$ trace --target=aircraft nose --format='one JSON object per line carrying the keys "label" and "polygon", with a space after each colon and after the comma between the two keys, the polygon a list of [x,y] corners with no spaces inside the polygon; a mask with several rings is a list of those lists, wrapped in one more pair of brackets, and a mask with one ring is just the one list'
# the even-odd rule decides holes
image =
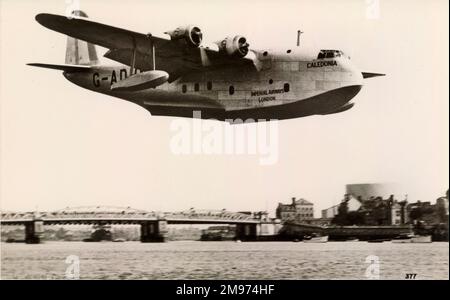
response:
{"label": "aircraft nose", "polygon": [[342,63],[342,67],[344,76],[343,81],[347,81],[350,85],[363,85],[363,75],[361,71],[353,64],[348,60],[344,60]]}

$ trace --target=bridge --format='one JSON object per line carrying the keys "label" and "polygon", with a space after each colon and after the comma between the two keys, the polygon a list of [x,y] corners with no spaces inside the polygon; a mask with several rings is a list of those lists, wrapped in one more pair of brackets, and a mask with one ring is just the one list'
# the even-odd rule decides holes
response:
{"label": "bridge", "polygon": [[229,224],[236,225],[236,238],[245,240],[252,239],[262,232],[261,226],[266,226],[271,222],[263,218],[261,213],[258,215],[253,214],[231,212],[224,210],[213,211],[211,210],[198,210],[192,209],[179,212],[158,212],[134,209],[129,207],[93,206],[86,206],[82,207],[75,207],[46,212],[1,212],[1,225],[25,225],[25,243],[40,243],[40,236],[44,230],[44,225],[118,225],[122,224],[141,225],[141,242],[163,242],[167,232],[167,225],[172,224]]}

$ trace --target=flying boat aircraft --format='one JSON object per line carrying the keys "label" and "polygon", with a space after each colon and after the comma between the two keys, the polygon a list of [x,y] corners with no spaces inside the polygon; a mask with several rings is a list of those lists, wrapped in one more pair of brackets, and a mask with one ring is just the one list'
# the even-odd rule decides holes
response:
{"label": "flying boat aircraft", "polygon": [[[68,35],[65,64],[32,63],[28,65],[63,71],[64,77],[71,82],[86,89],[132,102],[143,107],[156,116],[172,116],[220,120],[232,123],[249,120],[258,121],[281,120],[316,115],[327,115],[347,111],[355,105],[351,101],[361,89],[366,78],[385,75],[359,71],[343,51],[332,49],[324,49],[314,53],[293,49],[282,51],[256,50],[250,48],[247,38],[239,35],[231,36],[212,44],[203,44],[203,34],[200,28],[192,25],[182,26],[166,32],[164,37],[153,36],[90,21],[83,11],[74,11],[71,17],[43,13],[36,16],[37,22],[50,29]],[[98,58],[95,45],[109,49],[103,56],[117,63],[113,65],[102,65]]]}

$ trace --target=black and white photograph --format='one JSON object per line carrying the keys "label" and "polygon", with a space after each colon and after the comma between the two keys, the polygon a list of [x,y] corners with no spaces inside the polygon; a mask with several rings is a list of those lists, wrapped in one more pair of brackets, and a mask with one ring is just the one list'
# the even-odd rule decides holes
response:
{"label": "black and white photograph", "polygon": [[[332,280],[449,280],[449,60],[449,3],[445,0],[247,0],[153,0],[41,0],[0,0],[0,142],[1,280],[58,280],[221,281],[221,287],[180,283],[167,294],[206,297],[214,295],[270,295],[281,291],[275,281]],[[268,284],[224,284],[233,280],[264,281]]]}

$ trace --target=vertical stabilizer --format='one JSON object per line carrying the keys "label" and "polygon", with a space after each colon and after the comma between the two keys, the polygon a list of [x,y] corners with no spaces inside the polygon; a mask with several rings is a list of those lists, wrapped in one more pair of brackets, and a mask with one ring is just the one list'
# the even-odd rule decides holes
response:
{"label": "vertical stabilizer", "polygon": [[[65,63],[71,65],[95,65],[99,63],[99,62],[95,46],[96,45],[79,40],[69,36],[67,40],[66,54]],[[84,12],[80,11],[73,11],[72,14],[74,16],[87,18],[87,16]]]}

